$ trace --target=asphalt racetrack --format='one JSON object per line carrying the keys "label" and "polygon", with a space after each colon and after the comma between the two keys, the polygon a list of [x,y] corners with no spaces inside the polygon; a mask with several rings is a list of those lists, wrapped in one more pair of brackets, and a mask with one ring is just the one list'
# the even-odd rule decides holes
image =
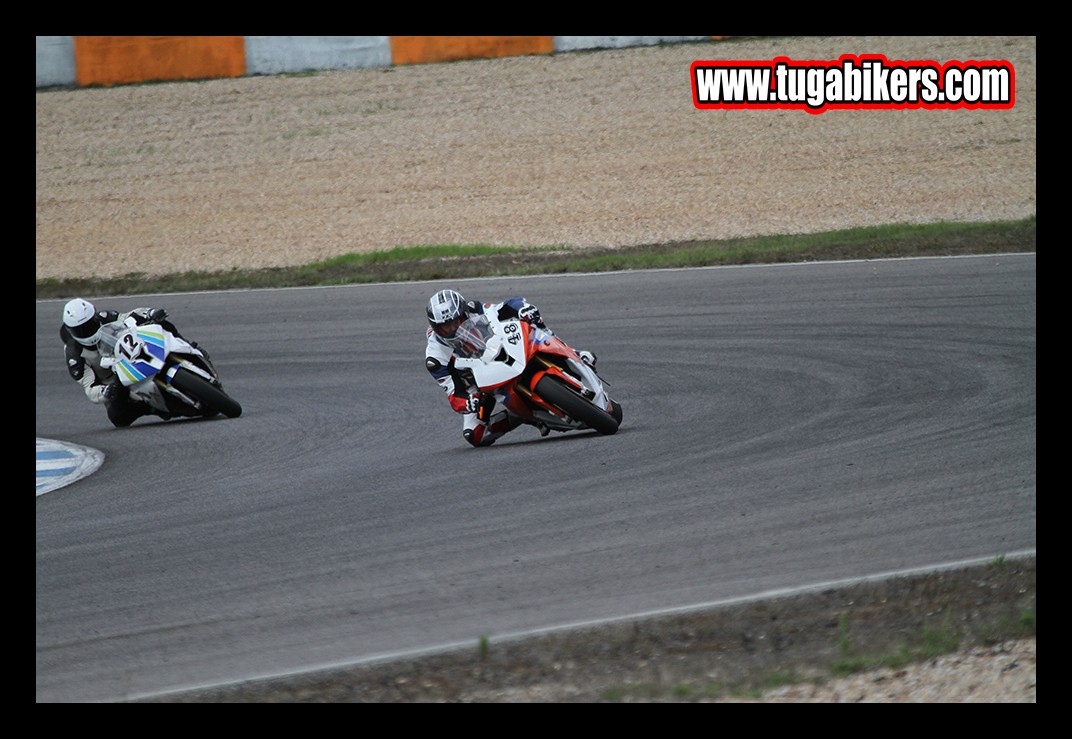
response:
{"label": "asphalt racetrack", "polygon": [[420,283],[153,296],[97,301],[104,307],[166,306],[182,333],[210,350],[227,389],[244,407],[240,419],[141,421],[116,430],[66,374],[58,331],[62,301],[36,302],[37,360],[36,436],[99,450],[106,456],[96,473],[36,499],[36,701],[115,701],[394,655],[533,630],[719,601],[773,590],[1031,549],[1036,547],[1036,256],[1027,254],[471,280],[452,284],[468,297],[491,300],[522,294],[538,305],[551,328],[573,346],[593,351],[625,418],[617,435],[555,434],[545,438],[526,426],[487,449],[470,449],[461,437],[459,420],[423,367],[424,301],[441,283]]}

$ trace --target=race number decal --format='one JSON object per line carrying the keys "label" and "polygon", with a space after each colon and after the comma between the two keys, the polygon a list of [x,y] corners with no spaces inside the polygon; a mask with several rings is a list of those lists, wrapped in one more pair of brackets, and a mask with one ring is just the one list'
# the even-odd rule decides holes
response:
{"label": "race number decal", "polygon": [[518,324],[514,323],[511,323],[504,326],[504,331],[507,335],[507,341],[513,345],[516,345],[521,340],[521,336],[518,332]]}

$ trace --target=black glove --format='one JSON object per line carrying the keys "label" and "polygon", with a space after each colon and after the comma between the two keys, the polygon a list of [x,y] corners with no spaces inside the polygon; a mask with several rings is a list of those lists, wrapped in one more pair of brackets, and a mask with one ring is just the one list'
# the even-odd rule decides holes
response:
{"label": "black glove", "polygon": [[479,394],[469,396],[465,405],[465,413],[475,413],[479,410],[483,396]]}
{"label": "black glove", "polygon": [[164,308],[154,308],[149,311],[148,316],[149,320],[154,323],[160,323],[167,319],[169,314]]}
{"label": "black glove", "polygon": [[494,394],[489,393],[485,393],[480,396],[480,401],[477,412],[478,420],[486,424],[490,420],[496,401]]}
{"label": "black glove", "polygon": [[518,317],[523,320],[540,328],[544,328],[545,326],[538,308],[532,305],[527,305],[518,311]]}
{"label": "black glove", "polygon": [[64,350],[66,365],[69,372],[73,379],[77,381],[81,380],[84,372],[85,360],[82,356],[82,347],[77,341],[71,340],[66,342]]}
{"label": "black glove", "polygon": [[119,392],[119,386],[115,383],[107,383],[103,389],[103,397],[105,401],[113,401]]}

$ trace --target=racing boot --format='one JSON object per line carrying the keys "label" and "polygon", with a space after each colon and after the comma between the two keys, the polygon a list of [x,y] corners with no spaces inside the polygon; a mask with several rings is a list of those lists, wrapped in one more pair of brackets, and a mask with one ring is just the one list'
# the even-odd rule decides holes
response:
{"label": "racing boot", "polygon": [[467,442],[475,447],[483,447],[492,445],[495,441],[516,428],[523,423],[521,418],[503,410],[493,415],[487,424],[478,424],[473,428],[464,430],[463,435]]}
{"label": "racing boot", "polygon": [[582,362],[583,362],[594,370],[596,369],[597,356],[586,350],[577,352]]}

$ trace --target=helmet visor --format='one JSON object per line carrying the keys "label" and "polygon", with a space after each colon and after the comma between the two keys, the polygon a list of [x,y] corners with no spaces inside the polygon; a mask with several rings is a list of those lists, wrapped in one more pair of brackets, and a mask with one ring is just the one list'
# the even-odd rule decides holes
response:
{"label": "helmet visor", "polygon": [[101,327],[100,321],[95,314],[92,318],[78,326],[68,327],[68,331],[78,340],[83,343],[95,336]]}
{"label": "helmet visor", "polygon": [[437,335],[444,339],[450,339],[454,338],[458,330],[467,317],[463,314],[451,320],[441,323],[432,323],[432,329]]}

